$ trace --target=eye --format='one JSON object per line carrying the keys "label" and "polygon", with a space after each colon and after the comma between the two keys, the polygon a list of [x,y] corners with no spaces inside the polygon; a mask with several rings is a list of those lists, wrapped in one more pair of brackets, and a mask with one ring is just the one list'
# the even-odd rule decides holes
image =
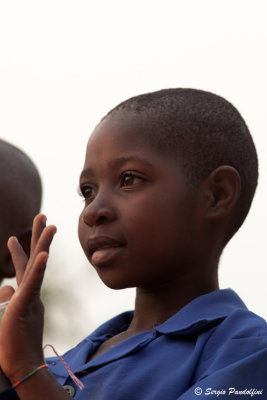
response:
{"label": "eye", "polygon": [[121,187],[131,186],[136,185],[142,182],[144,179],[136,174],[132,172],[126,172],[122,174],[120,184]]}
{"label": "eye", "polygon": [[83,185],[78,188],[78,193],[85,201],[93,199],[93,198],[95,194],[94,192],[95,192],[94,188],[90,185]]}

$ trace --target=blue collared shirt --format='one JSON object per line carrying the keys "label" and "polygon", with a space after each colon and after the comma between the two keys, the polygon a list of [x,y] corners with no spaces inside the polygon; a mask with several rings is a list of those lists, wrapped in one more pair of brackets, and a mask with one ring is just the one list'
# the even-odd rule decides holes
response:
{"label": "blue collared shirt", "polygon": [[73,386],[76,400],[177,400],[220,399],[237,398],[242,400],[249,399],[267,399],[267,324],[262,318],[247,310],[246,306],[233,290],[227,289],[213,292],[195,299],[166,321],[150,330],[131,337],[113,347],[89,362],[86,361],[105,340],[127,329],[133,316],[133,312],[125,312],[106,322],[74,348],[66,353],[63,358],[86,387],[82,390],[78,389],[70,378],[66,369],[57,358],[48,358],[49,368],[60,384]]}
{"label": "blue collared shirt", "polygon": [[249,311],[234,291],[227,289],[213,292],[195,299],[166,321],[150,330],[136,335],[116,345],[89,362],[86,361],[105,340],[128,328],[134,312],[122,313],[103,324],[76,347],[65,354],[64,358],[86,387],[82,390],[78,389],[69,377],[62,363],[55,358],[47,360],[51,372],[62,385],[72,385],[76,392],[75,399],[80,400],[90,399],[95,400],[188,400],[206,398],[224,398],[235,397],[233,390],[241,392],[235,395],[242,399],[252,398],[252,390],[254,390],[253,398],[267,399],[267,326],[266,321]]}

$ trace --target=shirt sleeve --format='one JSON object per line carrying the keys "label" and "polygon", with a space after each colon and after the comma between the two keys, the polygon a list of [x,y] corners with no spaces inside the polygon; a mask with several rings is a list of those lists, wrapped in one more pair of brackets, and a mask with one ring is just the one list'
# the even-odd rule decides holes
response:
{"label": "shirt sleeve", "polygon": [[266,378],[267,364],[267,349],[262,350],[240,361],[230,365],[207,376],[196,383],[188,390],[176,400],[187,400],[218,399],[230,399],[228,398],[247,400],[255,399],[262,400],[267,398],[267,382]]}

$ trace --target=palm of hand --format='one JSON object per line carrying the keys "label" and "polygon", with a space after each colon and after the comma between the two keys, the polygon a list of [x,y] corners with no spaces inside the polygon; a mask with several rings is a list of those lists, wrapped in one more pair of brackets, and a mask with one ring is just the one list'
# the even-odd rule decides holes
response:
{"label": "palm of hand", "polygon": [[28,259],[17,239],[13,237],[9,239],[8,245],[16,271],[16,278],[18,287],[15,291],[11,286],[4,286],[0,291],[0,302],[10,300],[2,318],[0,330],[0,364],[2,369],[5,374],[13,383],[25,375],[38,366],[43,363],[42,341],[44,308],[40,299],[40,289],[42,284],[48,256],[49,248],[56,230],[54,226],[46,226],[46,220],[45,216],[40,214],[34,219],[32,233],[30,257]]}

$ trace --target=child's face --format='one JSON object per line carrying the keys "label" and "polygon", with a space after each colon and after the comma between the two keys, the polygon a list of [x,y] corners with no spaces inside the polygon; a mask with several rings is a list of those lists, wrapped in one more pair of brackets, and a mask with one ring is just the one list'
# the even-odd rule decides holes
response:
{"label": "child's face", "polygon": [[105,284],[114,289],[130,287],[139,287],[150,288],[183,276],[190,272],[193,257],[198,255],[197,247],[201,214],[198,201],[199,191],[188,184],[187,179],[174,157],[160,151],[148,139],[143,137],[139,128],[142,124],[142,117],[139,122],[128,113],[120,112],[106,118],[95,130],[89,140],[84,167],[80,181],[80,187],[85,199],[85,205],[79,220],[79,238],[84,252]]}

